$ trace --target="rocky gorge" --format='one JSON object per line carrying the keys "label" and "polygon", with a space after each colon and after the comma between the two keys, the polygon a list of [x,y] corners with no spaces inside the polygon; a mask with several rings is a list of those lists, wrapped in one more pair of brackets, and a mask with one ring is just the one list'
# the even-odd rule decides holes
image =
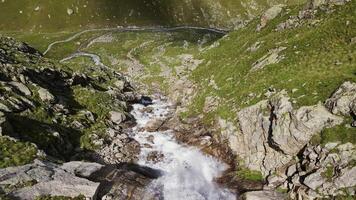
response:
{"label": "rocky gorge", "polygon": [[297,6],[276,3],[257,16],[239,24],[234,31],[221,30],[213,26],[209,28],[191,26],[167,27],[162,26],[99,28],[83,30],[71,34],[61,33],[57,36],[45,33],[29,35],[7,32],[0,34],[20,38],[27,38],[38,50],[27,44],[6,36],[0,38],[0,199],[190,199],[194,200],[239,199],[351,199],[355,197],[356,176],[355,129],[356,122],[355,35],[354,1],[320,1],[312,0]]}

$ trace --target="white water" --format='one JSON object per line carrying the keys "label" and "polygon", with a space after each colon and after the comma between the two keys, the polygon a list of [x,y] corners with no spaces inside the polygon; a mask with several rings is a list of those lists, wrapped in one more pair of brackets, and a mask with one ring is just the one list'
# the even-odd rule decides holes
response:
{"label": "white water", "polygon": [[[149,113],[143,111],[144,105],[135,104],[132,113],[137,121],[137,125],[132,130],[133,137],[141,144],[141,151],[139,164],[153,168],[162,170],[164,172],[162,176],[153,182],[149,189],[154,191],[159,190],[163,193],[164,199],[169,200],[233,200],[237,198],[227,190],[219,187],[214,181],[228,166],[212,157],[204,154],[196,148],[180,144],[174,139],[172,131],[156,132],[146,132],[143,129],[149,121],[158,118],[166,118],[171,111],[171,106],[166,102],[159,100],[155,100],[153,105],[147,106],[153,108],[153,111]],[[146,159],[149,153],[154,151],[158,151],[164,155],[163,160],[156,163],[151,162]],[[154,136],[153,144],[147,139],[150,135]],[[148,143],[152,147],[146,147]]]}

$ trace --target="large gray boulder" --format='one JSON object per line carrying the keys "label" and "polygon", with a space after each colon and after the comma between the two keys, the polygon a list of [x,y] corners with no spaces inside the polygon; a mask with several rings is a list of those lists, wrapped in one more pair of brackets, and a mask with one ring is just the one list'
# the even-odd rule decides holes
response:
{"label": "large gray boulder", "polygon": [[112,112],[109,112],[110,117],[110,121],[117,125],[118,125],[125,121],[126,119],[126,115],[124,113],[115,111],[110,111]]}
{"label": "large gray boulder", "polygon": [[38,91],[39,96],[42,101],[45,102],[53,103],[55,100],[55,96],[48,91],[48,90],[44,88],[40,88]]}

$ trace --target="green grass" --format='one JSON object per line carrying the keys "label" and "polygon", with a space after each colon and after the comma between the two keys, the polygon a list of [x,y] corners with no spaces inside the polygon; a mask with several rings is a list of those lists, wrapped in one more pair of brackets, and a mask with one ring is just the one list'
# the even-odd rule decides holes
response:
{"label": "green grass", "polygon": [[[356,66],[355,61],[356,57],[355,44],[350,44],[350,40],[356,33],[356,20],[355,16],[356,2],[351,2],[346,5],[335,8],[336,11],[330,14],[322,13],[316,18],[322,20],[316,25],[311,25],[307,23],[300,27],[279,32],[275,31],[276,25],[286,20],[290,14],[297,14],[301,7],[292,8],[289,14],[283,14],[270,22],[267,27],[260,32],[255,31],[258,20],[251,22],[247,27],[231,33],[225,38],[219,41],[221,46],[202,53],[199,58],[205,60],[205,64],[200,65],[193,73],[192,78],[200,87],[200,91],[191,106],[190,111],[191,116],[202,112],[206,96],[219,96],[226,104],[217,109],[216,113],[222,113],[229,119],[235,119],[236,111],[253,104],[265,98],[263,94],[271,87],[280,90],[286,89],[293,101],[296,101],[295,106],[310,105],[325,101],[337,87],[347,80],[356,81]],[[269,65],[262,69],[251,72],[252,63],[268,53],[268,51],[278,47],[288,47],[281,53],[285,58],[278,63]],[[255,43],[264,41],[261,46],[256,52],[250,52],[246,50]],[[220,89],[211,88],[208,83],[212,78]],[[207,122],[212,121],[215,115],[208,115]],[[345,25],[346,21],[351,21],[349,26]],[[294,89],[299,89],[294,93],[290,92]],[[230,112],[224,108],[229,107]],[[251,98],[250,94],[254,94]],[[341,63],[340,65],[334,63]]]}
{"label": "green grass", "polygon": [[36,156],[37,151],[36,147],[35,147],[28,142],[23,142],[19,141],[15,142],[8,139],[4,137],[0,137],[0,168],[4,168],[14,166],[18,166],[30,163]]}
{"label": "green grass", "polygon": [[246,168],[242,168],[237,170],[237,176],[240,178],[244,180],[257,181],[263,181],[264,178],[263,177],[261,172],[253,170],[245,169]]}
{"label": "green grass", "polygon": [[346,118],[342,124],[335,126],[331,128],[327,128],[323,130],[319,133],[314,135],[311,140],[310,143],[314,145],[320,144],[324,145],[331,142],[339,142],[342,144],[350,142],[350,143],[355,144],[356,144],[356,137],[354,128],[350,125],[353,120],[350,116],[349,118]]}
{"label": "green grass", "polygon": [[334,168],[331,166],[327,166],[326,171],[321,174],[322,176],[323,177],[327,179],[328,181],[332,181],[331,180],[334,174]]}

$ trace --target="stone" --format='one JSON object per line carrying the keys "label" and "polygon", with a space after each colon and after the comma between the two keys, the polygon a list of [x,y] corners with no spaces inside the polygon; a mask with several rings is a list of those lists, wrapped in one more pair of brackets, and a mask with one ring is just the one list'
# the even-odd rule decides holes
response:
{"label": "stone", "polygon": [[63,164],[60,168],[68,172],[76,175],[81,177],[88,178],[98,171],[104,167],[103,165],[96,163],[85,162],[77,161],[71,161],[73,162],[68,162]]}
{"label": "stone", "polygon": [[156,151],[154,151],[150,152],[147,156],[147,161],[154,162],[152,163],[157,163],[163,160],[164,158],[164,154],[160,152]]}
{"label": "stone", "polygon": [[278,48],[270,50],[267,54],[262,57],[252,64],[251,72],[252,71],[254,71],[262,69],[266,66],[269,65],[277,63],[281,61],[284,57],[278,54],[281,52],[285,50],[287,48],[285,47],[278,47]]}
{"label": "stone", "polygon": [[347,82],[343,83],[333,94],[327,101],[326,99],[325,105],[329,110],[331,112],[334,114],[349,116],[352,113],[356,114],[356,83],[347,81],[349,82]]}
{"label": "stone", "polygon": [[54,95],[53,95],[46,89],[42,88],[38,90],[38,93],[41,100],[45,102],[54,103],[55,99]]}
{"label": "stone", "polygon": [[219,101],[217,97],[209,96],[207,97],[206,97],[204,105],[203,110],[204,113],[208,113],[216,110],[219,104]]}
{"label": "stone", "polygon": [[270,8],[262,14],[261,18],[261,22],[260,23],[257,27],[257,29],[258,31],[265,27],[269,21],[273,19],[278,16],[281,12],[284,6],[286,5],[279,4],[281,5],[276,5]]}
{"label": "stone", "polygon": [[274,191],[268,191],[265,190],[261,191],[253,191],[244,193],[240,198],[242,200],[282,200],[286,199],[286,195],[284,194],[279,193]]}
{"label": "stone", "polygon": [[319,170],[317,171],[316,172],[309,175],[304,179],[303,183],[307,186],[313,190],[315,190],[327,181],[326,180],[321,174],[322,172],[323,171]]}
{"label": "stone", "polygon": [[355,187],[356,185],[356,166],[352,166],[354,167],[343,169],[342,169],[340,173],[341,175],[338,177],[336,179],[334,183],[336,186],[336,188],[342,188]]}
{"label": "stone", "polygon": [[67,8],[67,13],[69,16],[73,14],[74,12],[74,10],[70,8]]}
{"label": "stone", "polygon": [[145,129],[145,130],[149,132],[153,132],[157,131],[161,128],[165,121],[161,119],[155,119],[150,121],[146,124]]}
{"label": "stone", "polygon": [[0,111],[3,112],[8,113],[13,111],[6,105],[0,102]]}
{"label": "stone", "polygon": [[112,112],[109,112],[110,117],[110,121],[117,125],[118,125],[125,121],[126,119],[126,115],[124,113],[115,111],[110,111]]}
{"label": "stone", "polygon": [[125,87],[125,82],[123,80],[119,80],[114,83],[114,84],[116,88],[120,91],[123,91]]}
{"label": "stone", "polygon": [[14,87],[24,95],[27,96],[31,96],[32,94],[32,93],[28,87],[22,83],[18,82],[11,81],[13,82],[9,82],[8,84]]}

